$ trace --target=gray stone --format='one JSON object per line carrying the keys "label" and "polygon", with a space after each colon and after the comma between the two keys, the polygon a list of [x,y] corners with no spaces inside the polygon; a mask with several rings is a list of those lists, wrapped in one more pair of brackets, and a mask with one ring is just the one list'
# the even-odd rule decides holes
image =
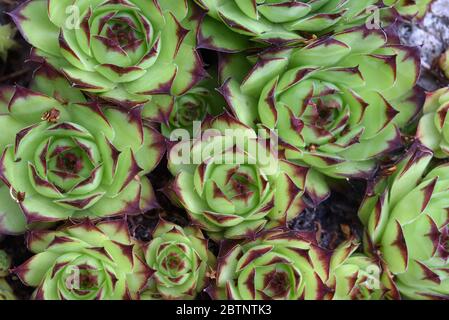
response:
{"label": "gray stone", "polygon": [[408,45],[413,46],[417,46],[421,48],[422,66],[422,76],[419,83],[422,87],[429,91],[434,90],[442,86],[449,84],[449,80],[442,75],[436,64],[437,60],[443,52],[449,48],[449,0],[436,0],[433,4],[431,10],[422,21],[405,22],[400,25],[399,29],[399,33],[402,43]]}

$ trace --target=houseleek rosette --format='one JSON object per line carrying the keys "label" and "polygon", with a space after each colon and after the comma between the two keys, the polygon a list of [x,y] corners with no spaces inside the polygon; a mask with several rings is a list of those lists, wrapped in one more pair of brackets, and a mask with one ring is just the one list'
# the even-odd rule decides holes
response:
{"label": "houseleek rosette", "polygon": [[447,120],[447,113],[449,109],[449,88],[445,87],[431,93],[428,93],[423,110],[424,114],[420,120],[416,136],[422,144],[434,151],[434,156],[440,158],[445,158],[449,157],[449,120]]}
{"label": "houseleek rosette", "polygon": [[328,287],[333,288],[333,293],[332,300],[379,300],[392,295],[396,289],[390,273],[382,264],[379,260],[354,251],[358,250],[359,244],[353,240],[349,240],[344,242],[334,250],[331,257],[330,268],[330,278],[327,283]]}
{"label": "houseleek rosette", "polygon": [[431,5],[434,0],[383,0],[384,4],[389,6],[393,6],[398,11],[401,16],[408,18],[413,18],[422,19],[430,8]]}
{"label": "houseleek rosette", "polygon": [[198,228],[192,227],[186,227],[184,228],[161,219],[153,233],[153,238],[146,248],[145,253],[146,264],[153,270],[153,274],[149,281],[146,289],[142,295],[142,299],[166,299],[164,300],[194,299],[198,293],[204,289],[208,282],[208,276],[212,271],[215,266],[215,258],[212,253],[208,251],[208,242]]}
{"label": "houseleek rosette", "polygon": [[9,271],[11,267],[11,262],[12,262],[10,257],[6,252],[6,251],[0,249],[0,277],[5,277],[9,275]]}
{"label": "houseleek rosette", "polygon": [[0,301],[4,301],[17,300],[17,299],[13,291],[13,290],[9,284],[5,279],[1,278],[0,279]]}
{"label": "houseleek rosette", "polygon": [[173,109],[169,117],[167,124],[162,123],[162,131],[169,137],[171,130],[182,129],[187,130],[193,134],[193,121],[203,121],[208,113],[209,106],[206,99],[209,92],[206,88],[198,87],[194,88],[184,95],[178,98],[173,105]]}
{"label": "houseleek rosette", "polygon": [[19,267],[13,270],[25,285],[36,287],[32,298],[38,300],[109,300],[138,299],[152,272],[145,263],[141,249],[130,236],[126,221],[120,220],[101,222],[95,225],[89,220],[85,220],[83,223],[67,226],[57,231],[32,231],[28,236],[27,242],[29,249],[36,254]]}
{"label": "houseleek rosette", "polygon": [[358,246],[351,241],[345,242],[334,251],[330,251],[320,248],[310,235],[286,230],[279,229],[264,232],[254,240],[250,240],[240,243],[222,243],[217,263],[217,270],[216,279],[207,290],[213,298],[239,300],[296,300],[300,299],[313,300],[368,298],[372,294],[364,289],[365,281],[363,270],[374,262],[362,263],[357,256],[350,256]]}
{"label": "houseleek rosette", "polygon": [[449,266],[447,245],[448,241],[448,222],[447,213],[449,206],[448,200],[449,166],[445,164],[432,169],[429,165],[433,152],[422,146],[416,145],[394,166],[396,170],[393,175],[379,179],[376,184],[370,186],[360,210],[359,215],[367,230],[366,243],[366,249],[368,253],[379,256],[393,275],[398,289],[402,296],[413,299],[449,299]]}
{"label": "houseleek rosette", "polygon": [[[190,140],[186,136],[170,150],[168,166],[175,178],[170,192],[175,201],[185,208],[194,224],[207,231],[209,236],[215,239],[238,239],[252,236],[263,228],[269,220],[275,223],[284,223],[302,212],[305,206],[302,196],[306,188],[307,168],[285,161],[278,161],[276,154],[277,147],[273,143],[275,139],[274,135],[265,136],[263,132],[258,135],[254,131],[227,114],[212,119],[209,123],[204,125],[200,136]],[[309,192],[315,195],[314,186],[310,186]]]}
{"label": "houseleek rosette", "polygon": [[261,300],[272,299],[295,300],[299,299],[314,300],[377,300],[382,298],[388,293],[396,289],[390,275],[377,260],[359,253],[354,253],[360,245],[351,239],[344,242],[334,250],[327,250],[318,246],[315,239],[311,239],[309,234],[280,230],[265,231],[255,240],[250,240],[240,244],[223,242],[218,259],[216,280],[207,290],[213,298],[240,300]]}
{"label": "houseleek rosette", "polygon": [[370,23],[373,12],[373,8],[377,8],[378,0],[347,0],[341,1],[323,0],[194,0],[198,5],[206,11],[208,16],[202,20],[199,32],[199,46],[220,51],[231,52],[240,50],[248,46],[247,40],[277,45],[282,44],[295,44],[303,41],[312,34],[322,35],[343,27]]}
{"label": "houseleek rosette", "polygon": [[215,281],[208,290],[209,294],[216,299],[243,300],[297,300],[301,298],[321,300],[325,294],[324,285],[319,274],[324,275],[326,271],[326,262],[320,254],[320,249],[314,245],[308,240],[291,233],[281,230],[265,232],[256,239],[247,241],[241,244],[223,243],[217,261],[217,272]]}
{"label": "houseleek rosette", "polygon": [[[370,176],[376,167],[376,158],[399,147],[401,143],[399,128],[404,127],[417,113],[421,106],[421,95],[414,89],[419,73],[420,60],[416,49],[389,43],[386,34],[381,30],[356,27],[318,40],[302,48],[294,49],[285,48],[268,50],[258,56],[247,59],[241,55],[228,55],[222,60],[221,79],[227,79],[220,90],[238,119],[250,126],[255,122],[259,121],[268,128],[275,129],[282,140],[298,150],[288,149],[285,155],[288,159],[301,162],[326,175],[337,178],[365,178]],[[246,68],[250,72],[240,72]]]}
{"label": "houseleek rosette", "polygon": [[161,124],[161,130],[164,136],[169,137],[174,130],[187,130],[191,136],[195,136],[199,132],[193,132],[199,130],[201,126],[201,122],[205,120],[207,116],[216,116],[224,112],[225,102],[221,96],[215,89],[219,86],[216,77],[204,80],[181,96],[176,97],[172,96],[155,96],[151,101],[144,105],[142,116],[147,120],[159,123]]}
{"label": "houseleek rosette", "polygon": [[139,213],[155,207],[157,203],[150,183],[145,174],[150,172],[158,163],[164,152],[164,143],[159,133],[142,122],[139,108],[126,112],[106,107],[102,110],[94,103],[72,103],[69,99],[81,99],[82,95],[68,86],[64,79],[59,77],[50,68],[43,68],[38,71],[33,86],[40,89],[50,95],[20,87],[7,87],[2,89],[2,99],[0,103],[0,123],[3,129],[0,139],[0,177],[3,182],[0,186],[0,233],[13,234],[24,232],[27,224],[58,221],[70,218],[76,219],[86,217],[96,218]]}
{"label": "houseleek rosette", "polygon": [[154,94],[182,94],[195,84],[202,74],[202,63],[195,49],[195,34],[190,29],[187,1],[156,0],[158,1],[126,0],[115,1],[111,0],[32,0],[26,2],[10,14],[24,37],[36,49],[33,56],[43,59],[64,73],[73,85],[91,94],[96,94],[105,99],[127,105],[145,102]]}

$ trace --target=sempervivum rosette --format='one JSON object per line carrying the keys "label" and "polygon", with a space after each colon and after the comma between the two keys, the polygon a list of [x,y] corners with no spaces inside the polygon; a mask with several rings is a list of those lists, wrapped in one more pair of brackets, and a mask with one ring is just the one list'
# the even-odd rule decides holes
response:
{"label": "sempervivum rosette", "polygon": [[0,301],[4,301],[15,300],[17,299],[13,291],[13,290],[9,284],[5,279],[0,278]]}
{"label": "sempervivum rosette", "polygon": [[89,93],[96,94],[106,99],[127,105],[144,102],[153,94],[180,94],[185,92],[200,79],[202,64],[195,50],[195,33],[189,29],[187,1],[158,0],[154,1],[132,0],[30,0],[10,14],[26,40],[36,48],[35,55],[43,59],[62,71],[75,86]]}
{"label": "sempervivum rosette", "polygon": [[141,292],[152,272],[144,262],[141,249],[130,236],[126,221],[122,220],[101,222],[95,225],[87,219],[83,223],[63,227],[57,231],[32,231],[28,236],[27,242],[29,249],[36,254],[14,270],[23,283],[29,286],[36,287],[33,298],[37,300],[108,300],[139,299]]}
{"label": "sempervivum rosette", "polygon": [[170,192],[177,202],[185,208],[193,222],[208,232],[209,236],[215,239],[226,238],[230,239],[245,238],[252,235],[263,228],[269,220],[279,223],[283,223],[302,212],[304,205],[302,197],[306,185],[307,168],[284,161],[277,161],[274,135],[267,137],[262,134],[257,135],[255,131],[239,122],[227,113],[211,120],[203,129],[200,136],[192,140],[184,139],[172,148],[169,155],[169,169],[176,177]]}
{"label": "sempervivum rosette", "polygon": [[423,144],[434,151],[434,156],[440,158],[445,158],[449,157],[449,120],[447,120],[447,116],[449,108],[449,88],[447,87],[428,94],[423,109],[424,114],[420,120],[416,136],[420,141]]}
{"label": "sempervivum rosette", "polygon": [[321,250],[306,238],[301,237],[297,233],[280,230],[275,230],[262,233],[257,239],[247,241],[243,243],[223,243],[218,258],[216,280],[208,289],[209,294],[215,299],[244,300],[260,300],[265,299],[274,300],[323,299],[328,292],[322,280],[328,277],[327,259]]}
{"label": "sempervivum rosette", "polygon": [[[95,103],[71,103],[66,99],[79,97],[80,93],[72,89],[50,69],[42,69],[38,73],[35,84],[44,91],[49,92],[50,96],[20,87],[2,89],[2,99],[0,105],[0,124],[4,129],[0,139],[0,177],[3,182],[0,187],[0,232],[8,234],[24,232],[27,223],[60,221],[69,218],[100,217],[140,213],[157,205],[152,187],[145,174],[150,172],[159,161],[164,152],[163,140],[158,132],[141,122],[140,109],[133,109],[127,112],[111,108],[100,109]],[[50,97],[55,95],[59,100]]]}
{"label": "sempervivum rosette", "polygon": [[382,0],[385,4],[390,6],[394,6],[399,13],[404,17],[409,18],[413,18],[422,19],[430,8],[431,5],[434,0]]}
{"label": "sempervivum rosette", "polygon": [[188,131],[190,135],[195,136],[199,132],[193,132],[199,130],[201,126],[201,122],[205,120],[208,115],[216,116],[224,112],[225,103],[223,99],[216,89],[219,86],[216,77],[204,80],[181,96],[176,97],[170,96],[155,96],[151,101],[144,105],[142,115],[146,120],[155,122],[161,124],[161,130],[164,136],[169,137],[173,131],[179,129]]}
{"label": "sempervivum rosette", "polygon": [[387,269],[383,268],[382,262],[377,259],[365,255],[360,253],[353,253],[358,249],[359,244],[351,240],[344,242],[338,247],[335,250],[330,261],[331,276],[327,283],[329,287],[333,288],[334,293],[332,299],[335,300],[378,300],[391,295],[396,289],[391,276]]}
{"label": "sempervivum rosette", "polygon": [[326,250],[318,246],[315,240],[308,234],[282,230],[271,230],[261,234],[257,239],[238,244],[223,242],[218,259],[216,281],[207,289],[213,298],[227,299],[260,300],[272,299],[295,300],[299,299],[312,300],[344,300],[353,299],[358,300],[381,299],[392,286],[391,278],[386,275],[375,260],[354,252],[358,248],[358,244],[352,240],[345,241],[333,251]]}
{"label": "sempervivum rosette", "polygon": [[212,253],[208,250],[208,242],[204,237],[201,231],[195,227],[187,227],[183,228],[167,221],[160,220],[153,233],[153,238],[146,248],[145,253],[146,262],[153,272],[146,289],[142,295],[142,299],[166,299],[164,300],[194,299],[198,293],[204,289],[208,282],[208,276],[212,271],[215,266],[215,258]]}
{"label": "sempervivum rosette", "polygon": [[[207,12],[208,17],[203,18],[199,33],[199,46],[227,52],[240,50],[248,45],[245,41],[247,37],[254,41],[271,44],[291,44],[302,42],[312,34],[324,34],[346,25],[350,26],[358,24],[369,23],[373,8],[378,2],[377,0],[348,0],[342,1],[322,0],[196,0],[194,1]],[[233,35],[230,31],[237,33]]]}
{"label": "sempervivum rosette", "polygon": [[389,43],[383,30],[369,30],[363,27],[356,27],[318,40],[303,48],[267,50],[256,58],[250,56],[249,74],[242,73],[249,61],[240,55],[228,55],[222,64],[221,77],[225,82],[221,90],[233,112],[240,120],[249,125],[260,120],[267,128],[276,129],[281,139],[299,150],[287,150],[285,156],[292,160],[296,159],[329,176],[338,178],[369,177],[376,166],[375,158],[399,147],[401,143],[399,128],[405,126],[421,108],[421,96],[413,89],[418,78],[420,61],[416,49]]}
{"label": "sempervivum rosette", "polygon": [[432,158],[432,152],[419,145],[413,147],[404,158],[395,165],[396,172],[388,178],[382,178],[373,186],[369,188],[359,213],[361,219],[367,229],[366,244],[367,253],[378,255],[384,262],[395,278],[396,285],[403,297],[415,299],[449,299],[449,253],[447,247],[449,231],[448,207],[449,169],[448,163],[430,170],[429,163]]}
{"label": "sempervivum rosette", "polygon": [[167,123],[161,123],[163,135],[169,136],[172,130],[181,129],[188,130],[193,136],[193,121],[200,121],[204,120],[210,107],[207,100],[207,96],[209,95],[209,91],[205,88],[197,87],[191,90],[184,95],[177,98],[174,104]]}

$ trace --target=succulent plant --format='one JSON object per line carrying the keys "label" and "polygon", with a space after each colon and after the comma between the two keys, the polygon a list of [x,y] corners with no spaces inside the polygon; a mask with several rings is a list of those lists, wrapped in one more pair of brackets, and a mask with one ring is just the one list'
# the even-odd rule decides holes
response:
{"label": "succulent plant", "polygon": [[392,176],[379,178],[375,184],[369,187],[365,198],[359,211],[359,215],[366,228],[366,237],[365,246],[367,253],[377,256],[384,261],[390,272],[394,275],[397,288],[403,297],[414,299],[449,299],[449,268],[447,244],[448,240],[448,195],[449,167],[447,163],[434,168],[429,165],[432,158],[432,151],[416,143],[409,151],[394,167],[395,171]]}
{"label": "succulent plant", "polygon": [[371,275],[370,266],[377,272],[376,265],[373,261],[358,255],[352,255],[359,245],[350,240],[343,243],[333,251],[320,248],[310,234],[280,229],[273,229],[262,233],[254,240],[248,240],[240,243],[230,242],[222,243],[217,263],[216,279],[207,290],[213,298],[237,300],[294,300],[303,299],[307,300],[350,299],[366,299],[379,297],[381,292],[381,284],[374,282],[374,287],[370,287],[372,278],[377,281],[377,274]]}
{"label": "succulent plant", "polygon": [[161,219],[153,232],[153,238],[146,248],[145,253],[146,262],[153,272],[146,289],[142,295],[142,299],[161,299],[170,300],[174,299],[179,300],[194,299],[198,293],[204,289],[208,282],[208,277],[215,266],[215,258],[212,253],[208,250],[208,242],[204,237],[200,229],[193,227],[186,227],[184,228]]}
{"label": "succulent plant", "polygon": [[200,136],[192,140],[184,139],[170,149],[168,166],[175,178],[170,193],[175,200],[186,209],[192,222],[207,231],[209,236],[216,240],[221,238],[236,239],[251,237],[266,226],[268,221],[278,224],[282,224],[301,213],[305,205],[302,197],[305,190],[313,196],[321,196],[319,186],[307,185],[308,168],[285,161],[278,161],[276,151],[275,136],[264,132],[257,133],[252,129],[242,124],[228,114],[224,114],[213,119],[203,126],[203,131]]}
{"label": "succulent plant", "polygon": [[446,120],[447,111],[449,108],[449,87],[445,87],[431,93],[428,93],[426,99],[423,110],[424,113],[420,120],[416,135],[419,141],[424,145],[434,151],[434,156],[438,158],[445,158],[449,157],[449,135],[445,133],[449,127],[449,120]]}
{"label": "succulent plant", "polygon": [[297,300],[301,298],[308,299],[323,299],[327,293],[322,279],[328,276],[327,271],[326,260],[318,247],[314,245],[306,238],[301,237],[297,233],[280,230],[271,230],[261,234],[254,240],[248,240],[242,243],[222,243],[217,262],[216,280],[207,290],[213,299],[246,300]]}
{"label": "succulent plant", "polygon": [[24,284],[37,288],[32,297],[37,300],[107,300],[138,299],[152,272],[144,262],[142,249],[130,236],[127,224],[125,220],[106,221],[95,224],[86,219],[83,223],[65,226],[57,231],[33,231],[29,233],[27,240],[28,247],[35,255],[18,267],[13,270]]}
{"label": "succulent plant", "polygon": [[17,300],[17,299],[13,291],[13,290],[6,280],[2,278],[0,278],[0,301],[4,301]]}
{"label": "succulent plant", "polygon": [[73,85],[91,94],[95,94],[105,99],[128,106],[145,102],[156,94],[182,94],[198,82],[203,75],[201,59],[195,50],[195,35],[188,17],[189,9],[186,0],[174,2],[170,0],[147,1],[137,0],[106,1],[102,0],[85,1],[81,0],[33,0],[26,2],[10,14],[24,37],[35,49],[32,57],[44,60],[63,72]]}
{"label": "succulent plant", "polygon": [[447,49],[440,57],[438,61],[440,69],[449,80],[449,49]]}
{"label": "succulent plant", "polygon": [[371,176],[376,166],[376,158],[401,146],[400,128],[404,127],[421,109],[423,95],[414,87],[419,75],[420,58],[417,49],[390,43],[384,31],[375,29],[369,30],[364,27],[356,27],[317,40],[302,48],[295,49],[285,48],[268,50],[255,57],[246,58],[238,54],[224,56],[221,68],[221,79],[226,80],[220,90],[238,119],[250,126],[259,121],[268,128],[276,130],[281,140],[291,146],[285,151],[285,157],[293,161],[299,161],[326,175],[337,178],[366,178]]}
{"label": "succulent plant", "polygon": [[206,11],[208,16],[203,18],[199,32],[199,46],[210,49],[227,52],[239,51],[249,46],[248,39],[258,42],[272,45],[301,43],[315,35],[322,35],[343,27],[370,23],[373,12],[373,6],[377,6],[378,0],[347,0],[343,1],[323,0],[308,0],[302,1],[288,0],[194,0],[198,5]]}
{"label": "succulent plant", "polygon": [[378,259],[373,258],[360,253],[354,253],[359,245],[355,242],[350,240],[342,243],[333,253],[333,259],[331,263],[331,280],[328,282],[330,287],[334,289],[333,300],[380,300],[396,289],[391,275]]}
{"label": "succulent plant", "polygon": [[7,25],[0,25],[0,58],[4,61],[6,61],[8,53],[9,50],[17,45],[17,44],[13,39],[16,32],[16,30],[9,24],[5,24]]}
{"label": "succulent plant", "polygon": [[5,277],[9,275],[9,271],[11,267],[11,263],[12,263],[10,256],[3,250],[0,249],[0,278],[3,277]]}
{"label": "succulent plant", "polygon": [[0,113],[0,124],[4,128],[0,140],[0,177],[3,182],[0,186],[0,233],[15,234],[24,232],[27,224],[58,221],[70,218],[77,219],[85,217],[98,218],[109,216],[140,213],[157,205],[153,190],[149,181],[145,176],[156,166],[164,152],[164,141],[158,132],[142,122],[140,108],[135,108],[126,112],[114,108],[106,107],[101,110],[97,104],[83,101],[72,103],[70,99],[82,99],[82,94],[72,88],[50,68],[42,68],[37,73],[34,84],[34,88],[40,88],[41,92],[34,91],[20,87],[5,87],[1,90]]}
{"label": "succulent plant", "polygon": [[[142,115],[147,120],[152,121],[157,123],[161,123],[161,131],[164,136],[169,137],[173,131],[179,129],[188,131],[192,137],[199,133],[193,130],[198,130],[201,122],[205,120],[208,116],[216,116],[224,112],[225,102],[221,96],[215,89],[219,85],[215,78],[203,80],[198,86],[191,89],[184,94],[178,97],[161,95],[153,97],[151,101],[144,105]],[[196,121],[199,126],[195,126]]]}
{"label": "succulent plant", "polygon": [[394,6],[399,13],[404,17],[409,18],[413,18],[422,19],[430,8],[430,7],[434,0],[383,0],[384,4],[390,6]]}

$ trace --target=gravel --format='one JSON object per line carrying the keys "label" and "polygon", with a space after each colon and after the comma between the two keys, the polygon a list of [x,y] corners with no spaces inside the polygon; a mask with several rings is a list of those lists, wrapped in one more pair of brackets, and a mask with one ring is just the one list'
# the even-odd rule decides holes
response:
{"label": "gravel", "polygon": [[433,4],[431,10],[422,21],[410,23],[411,22],[405,22],[400,26],[399,33],[402,43],[412,46],[417,46],[421,48],[422,64],[422,76],[419,83],[422,87],[428,91],[432,91],[442,86],[447,86],[449,82],[438,69],[436,62],[442,53],[449,48],[449,0],[436,0]]}

